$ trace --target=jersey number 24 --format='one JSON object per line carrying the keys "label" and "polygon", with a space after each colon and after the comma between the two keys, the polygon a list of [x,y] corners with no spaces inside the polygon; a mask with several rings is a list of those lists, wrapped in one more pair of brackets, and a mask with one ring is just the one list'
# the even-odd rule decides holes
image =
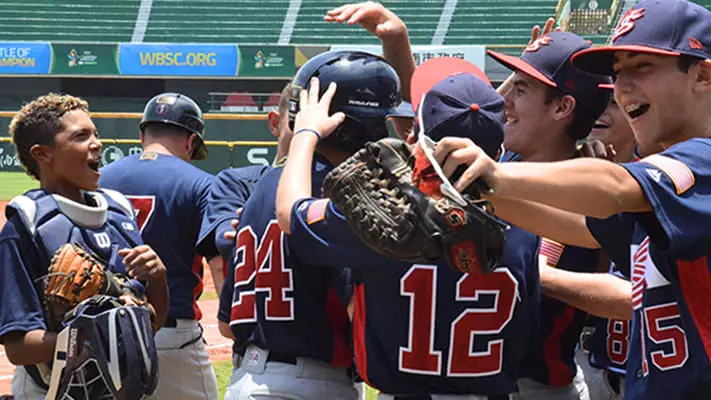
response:
{"label": "jersey number 24", "polygon": [[260,240],[250,226],[242,228],[237,235],[236,251],[235,286],[239,289],[235,294],[234,301],[232,305],[231,318],[232,323],[242,323],[257,322],[257,303],[256,292],[266,292],[264,312],[264,319],[274,321],[289,321],[294,319],[294,309],[293,298],[287,295],[287,291],[293,291],[293,278],[292,269],[287,267],[284,262],[283,246],[284,234],[279,228],[276,220],[269,222]]}
{"label": "jersey number 24", "polygon": [[[480,295],[494,295],[493,305],[486,307],[465,308],[450,324],[449,352],[446,376],[455,377],[477,377],[495,375],[502,371],[504,351],[504,339],[496,338],[513,318],[518,292],[518,282],[508,270],[502,269],[483,276],[464,275],[457,283],[455,301],[478,303]],[[437,284],[437,267],[425,265],[413,265],[401,280],[401,295],[410,297],[410,323],[408,337],[408,346],[399,348],[399,369],[404,372],[427,375],[442,375],[442,351],[434,348],[435,325],[442,326],[442,321],[436,318]],[[486,351],[473,351],[475,343],[481,348],[481,343],[486,343]]]}

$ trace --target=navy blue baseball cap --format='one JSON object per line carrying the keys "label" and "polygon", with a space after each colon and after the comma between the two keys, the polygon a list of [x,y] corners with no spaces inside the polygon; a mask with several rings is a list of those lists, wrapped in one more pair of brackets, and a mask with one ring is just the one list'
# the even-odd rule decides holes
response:
{"label": "navy blue baseball cap", "polygon": [[711,12],[702,6],[685,0],[642,0],[624,14],[612,35],[610,45],[582,50],[573,56],[573,65],[583,71],[603,75],[613,75],[614,51],[626,51],[671,56],[687,55],[704,59],[711,58]]}
{"label": "navy blue baseball cap", "polygon": [[[491,85],[483,72],[472,64],[463,67],[462,60],[455,59],[447,60],[431,59],[419,66],[412,78],[412,87],[422,87],[423,83],[436,82],[431,88],[425,88],[424,95],[413,93],[413,98],[425,98],[417,108],[422,107],[422,120],[424,133],[436,142],[447,136],[465,137],[470,139],[487,153],[491,158],[495,157],[502,145],[504,133],[504,99]],[[435,68],[430,68],[430,61]]]}

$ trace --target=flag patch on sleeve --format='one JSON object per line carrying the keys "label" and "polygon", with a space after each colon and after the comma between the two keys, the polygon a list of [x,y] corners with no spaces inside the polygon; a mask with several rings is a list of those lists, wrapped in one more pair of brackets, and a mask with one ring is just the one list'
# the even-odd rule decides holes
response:
{"label": "flag patch on sleeve", "polygon": [[556,267],[559,262],[565,247],[564,245],[560,243],[546,238],[542,238],[540,247],[539,254],[547,257],[547,264],[552,267]]}
{"label": "flag patch on sleeve", "polygon": [[320,199],[312,202],[309,206],[307,213],[307,224],[311,225],[311,224],[319,222],[324,220],[326,212],[327,207],[330,200],[328,199]]}
{"label": "flag patch on sleeve", "polygon": [[652,165],[660,170],[674,183],[677,195],[681,195],[692,187],[695,182],[695,178],[693,172],[682,162],[666,156],[655,154],[642,159],[641,161]]}

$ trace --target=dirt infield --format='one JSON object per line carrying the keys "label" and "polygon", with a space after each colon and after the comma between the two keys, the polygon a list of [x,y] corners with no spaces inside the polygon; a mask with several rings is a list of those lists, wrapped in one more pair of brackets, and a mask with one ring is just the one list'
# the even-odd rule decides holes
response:
{"label": "dirt infield", "polygon": [[[215,299],[209,300],[202,300],[198,302],[203,314],[202,322],[204,329],[204,336],[209,356],[213,362],[230,359],[232,341],[221,336],[219,332],[216,318],[219,300]],[[11,393],[11,381],[14,368],[5,357],[4,347],[0,346],[0,395]],[[206,265],[204,276],[204,293],[215,292],[213,281],[208,267]],[[7,201],[0,201],[0,230],[5,222],[4,211]]]}

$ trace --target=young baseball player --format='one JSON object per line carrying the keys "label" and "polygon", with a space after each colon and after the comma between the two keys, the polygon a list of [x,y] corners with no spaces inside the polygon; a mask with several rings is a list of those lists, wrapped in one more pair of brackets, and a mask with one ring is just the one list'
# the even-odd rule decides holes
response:
{"label": "young baseball player", "polygon": [[0,234],[0,341],[4,346],[7,357],[16,367],[11,388],[15,399],[45,399],[51,368],[48,362],[53,359],[57,334],[48,330],[45,312],[43,308],[44,286],[48,268],[55,253],[63,244],[76,244],[106,263],[107,268],[115,272],[126,272],[137,279],[146,281],[148,299],[157,311],[158,324],[165,320],[168,303],[165,266],[155,252],[142,242],[130,203],[123,195],[111,190],[98,189],[101,146],[96,128],[89,116],[87,102],[73,96],[49,94],[40,97],[27,104],[14,116],[9,129],[18,157],[28,174],[40,181],[40,189],[29,191],[11,201],[6,210],[7,221]]}
{"label": "young baseball player", "polygon": [[203,254],[198,253],[195,246],[203,217],[207,208],[207,200],[213,176],[190,164],[190,159],[206,159],[207,151],[203,141],[204,124],[200,108],[192,99],[180,93],[164,93],[156,96],[147,103],[140,125],[143,152],[117,161],[102,169],[101,186],[118,190],[127,195],[137,213],[138,225],[143,239],[154,248],[166,263],[171,302],[167,320],[155,337],[160,364],[160,378],[155,394],[157,398],[214,399],[218,396],[216,378],[206,350],[199,321],[202,315],[196,301],[202,292]]}
{"label": "young baseball player", "polygon": [[[600,84],[609,84],[609,79],[588,75],[574,69],[569,59],[577,51],[592,47],[582,38],[569,32],[550,32],[532,41],[519,58],[491,51],[487,52],[496,60],[514,71],[509,90],[504,95],[506,102],[506,131],[503,147],[527,161],[556,161],[575,157],[577,140],[585,138],[608,104],[611,92],[598,88]],[[552,298],[543,295],[541,306],[541,336],[532,338],[522,375],[519,397],[525,399],[588,399],[587,390],[582,373],[574,361],[575,349],[586,318],[586,313]],[[599,252],[570,246],[544,238],[540,250],[547,264],[556,268],[590,272],[597,271]],[[499,214],[506,219],[506,213]]]}
{"label": "young baseball player", "polygon": [[[444,262],[440,265],[414,265],[385,258],[374,253],[361,244],[340,213],[328,199],[313,197],[310,167],[314,156],[317,160],[329,133],[336,127],[337,115],[329,117],[329,102],[333,92],[331,87],[319,102],[317,81],[311,83],[308,97],[302,95],[301,112],[297,117],[294,137],[277,195],[277,213],[280,225],[293,245],[293,255],[307,265],[351,267],[355,283],[354,294],[353,336],[358,371],[365,381],[380,390],[382,399],[429,398],[487,399],[504,398],[516,390],[516,381],[529,336],[536,322],[538,286],[535,266],[537,241],[535,236],[514,227],[508,232],[502,267],[489,275],[465,274],[454,271]],[[423,104],[424,132],[437,139],[445,133],[456,132],[473,137],[494,156],[499,152],[503,135],[503,100],[489,84],[475,75],[439,70],[444,79],[432,88]],[[355,260],[344,265],[344,260]]]}
{"label": "young baseball player", "polygon": [[[244,355],[236,377],[225,396],[229,399],[245,399],[272,394],[290,398],[356,398],[348,369],[352,364],[352,354],[348,340],[348,319],[343,301],[338,294],[343,286],[341,274],[326,266],[303,263],[295,253],[297,246],[279,228],[274,207],[278,182],[284,168],[270,170],[260,181],[244,207],[237,236],[234,291],[230,325]],[[365,141],[387,136],[385,120],[399,103],[400,84],[395,72],[381,57],[359,52],[328,52],[311,59],[302,67],[293,81],[294,94],[306,85],[313,74],[338,82],[342,89],[339,106],[350,116],[341,135],[334,135],[326,153],[344,154],[343,159],[363,145]],[[314,166],[315,182],[313,192],[320,193],[320,182],[335,162],[321,156]],[[297,111],[295,102],[289,110]],[[301,251],[310,251],[302,246]]]}
{"label": "young baseball player", "polygon": [[[555,207],[549,216],[557,215],[556,225],[564,225],[570,242],[591,247],[603,246],[614,260],[617,253],[630,256],[632,286],[626,297],[617,292],[613,275],[585,277],[556,270],[546,285],[571,301],[633,312],[627,364],[625,397],[629,399],[698,399],[711,397],[711,371],[708,352],[709,323],[707,297],[711,282],[707,257],[709,253],[708,210],[709,139],[711,135],[708,108],[711,104],[711,68],[708,62],[711,39],[711,13],[703,7],[684,0],[656,1],[642,0],[621,19],[609,46],[580,52],[572,59],[576,66],[587,71],[615,76],[615,97],[631,126],[640,147],[660,142],[666,150],[636,162],[618,165],[601,160],[583,159],[550,164],[531,163],[498,165],[490,161],[479,148],[454,138],[441,142],[436,152],[440,161],[447,157],[447,171],[461,164],[471,165],[455,186],[460,190],[479,177],[487,181],[496,195],[525,199]],[[589,216],[585,221],[578,214]]]}

